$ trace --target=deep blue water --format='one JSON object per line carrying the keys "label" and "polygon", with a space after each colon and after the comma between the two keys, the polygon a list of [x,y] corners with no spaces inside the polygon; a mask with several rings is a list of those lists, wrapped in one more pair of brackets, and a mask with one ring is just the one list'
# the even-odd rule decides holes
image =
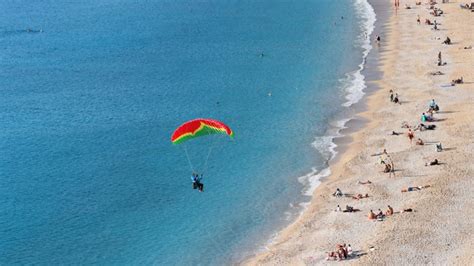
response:
{"label": "deep blue water", "polygon": [[[284,212],[289,210],[289,205],[304,201],[297,178],[310,172],[313,166],[322,170],[326,158],[310,145],[316,137],[325,134],[330,120],[342,112],[343,95],[339,81],[361,61],[360,49],[352,43],[361,32],[351,0],[289,1],[264,0],[256,1],[145,1],[106,0],[60,1],[44,0],[40,1],[0,1],[0,264],[222,264],[237,260],[262,245],[275,231],[286,223]],[[235,131],[235,139],[217,137],[205,176],[205,193],[191,189],[190,172],[183,149],[170,143],[170,134],[183,122],[198,117],[216,118],[226,123]],[[187,144],[193,164],[202,164],[212,138],[203,138]]]}

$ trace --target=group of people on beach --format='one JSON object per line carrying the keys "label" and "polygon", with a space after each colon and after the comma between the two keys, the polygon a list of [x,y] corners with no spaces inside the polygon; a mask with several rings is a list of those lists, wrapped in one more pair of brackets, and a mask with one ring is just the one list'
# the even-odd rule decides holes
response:
{"label": "group of people on beach", "polygon": [[[440,111],[440,107],[433,97],[429,102],[427,110],[421,114],[420,121],[414,126],[410,126],[407,122],[403,122],[402,127],[407,129],[406,134],[411,144],[415,141],[415,144],[420,146],[432,144],[436,144],[436,152],[444,151],[441,143],[427,143],[419,137],[415,139],[415,131],[435,130],[437,126],[430,122],[439,121],[443,119],[436,119],[435,115]],[[392,174],[394,171],[394,167],[392,158],[385,149],[380,153],[371,156],[378,156],[380,164],[383,165],[383,172]],[[382,221],[387,217],[395,214],[393,207],[387,204],[387,210],[383,211],[379,208],[377,212],[370,210],[367,216],[369,220]],[[328,252],[327,260],[342,260],[347,258],[348,254],[346,244],[337,246],[336,251]],[[368,194],[344,194],[338,187],[332,195],[336,197],[351,197],[356,200],[368,197]],[[430,14],[436,18],[444,14],[444,11],[437,7],[435,1],[430,0],[429,4]],[[432,187],[431,184],[418,186],[408,186],[401,189],[401,193],[419,191]],[[401,104],[399,95],[396,93],[394,88],[389,91],[390,102],[397,104]],[[338,204],[335,212],[355,212],[360,210],[348,205],[343,210]],[[436,158],[425,163],[425,166],[435,166],[443,164]],[[447,63],[443,61],[441,50],[438,54],[437,66],[445,66]],[[425,24],[434,25],[434,29],[438,30],[439,23],[434,19],[434,24],[428,17],[425,21]],[[462,77],[458,79],[452,80],[452,85],[457,84],[462,84],[464,81]],[[414,212],[413,208],[404,208],[396,213]],[[362,185],[372,185],[371,180],[365,181],[358,181],[357,184]],[[449,36],[442,43],[448,45],[453,44]],[[405,135],[405,133],[393,131],[391,135]],[[380,44],[380,36],[376,35],[376,42]],[[417,19],[418,24],[421,24],[421,19],[418,14]],[[443,75],[442,71],[438,71],[434,75]],[[399,1],[395,1],[395,5],[398,9]],[[416,5],[421,5],[421,2],[417,2]],[[465,48],[463,49],[471,49],[471,47]]]}
{"label": "group of people on beach", "polygon": [[350,244],[346,245],[347,244],[337,244],[336,246],[336,250],[327,253],[327,257],[326,260],[335,260],[339,261],[341,260],[345,260],[354,255],[352,248]]}
{"label": "group of people on beach", "polygon": [[[444,14],[443,10],[435,6],[437,4],[436,1],[433,1],[429,3],[430,14],[434,16],[434,17],[438,17]],[[435,30],[439,30],[438,25],[440,25],[435,19],[433,23],[430,19],[426,18],[425,20],[425,24],[434,26],[433,29]],[[450,84],[451,86],[455,86],[457,84],[464,84],[463,77],[459,77],[461,78],[453,79]],[[443,66],[447,64],[447,63],[442,61],[441,54],[441,50],[438,54],[438,60],[437,65],[439,66]],[[442,43],[446,45],[451,45],[452,41],[450,37],[448,35],[445,40]],[[437,71],[432,74],[433,75],[441,75],[444,74],[440,71]],[[417,23],[421,25],[421,19],[419,15],[417,15]],[[467,5],[468,7],[474,11],[474,3],[472,3],[471,6]],[[463,48],[466,49],[472,49],[472,46],[467,46]],[[462,4],[461,7],[465,7]]]}
{"label": "group of people on beach", "polygon": [[390,90],[390,101],[396,104],[401,104],[401,102],[400,102],[398,93],[395,93],[395,95],[393,90]]}
{"label": "group of people on beach", "polygon": [[380,209],[378,209],[378,213],[376,214],[372,211],[374,210],[370,210],[368,214],[368,219],[371,220],[381,220],[385,218],[386,216],[390,216],[394,214],[394,209],[389,205],[386,207],[388,208],[385,213]]}
{"label": "group of people on beach", "polygon": [[379,160],[381,165],[383,165],[383,172],[385,173],[389,173],[389,177],[393,174],[394,176],[395,170],[394,163],[392,158],[385,149],[384,149],[382,153],[379,156]]}

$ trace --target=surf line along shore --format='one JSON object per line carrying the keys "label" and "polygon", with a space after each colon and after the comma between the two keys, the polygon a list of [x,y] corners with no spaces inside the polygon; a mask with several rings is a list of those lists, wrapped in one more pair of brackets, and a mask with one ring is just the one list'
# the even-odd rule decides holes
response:
{"label": "surf line along shore", "polygon": [[[336,163],[330,165],[332,173],[314,192],[312,203],[299,219],[282,231],[277,239],[263,252],[243,262],[248,265],[299,264],[322,264],[328,259],[328,252],[338,252],[337,244],[351,244],[352,255],[346,258],[353,264],[375,263],[380,264],[448,264],[469,265],[474,263],[472,248],[474,239],[470,221],[474,218],[473,204],[474,184],[473,136],[474,128],[471,114],[474,98],[474,36],[469,26],[474,24],[474,13],[462,8],[455,2],[434,4],[424,1],[419,6],[413,2],[409,7],[402,3],[387,21],[383,32],[373,34],[382,36],[381,66],[382,76],[375,83],[381,88],[367,97],[367,110],[359,114],[369,121],[364,128],[350,135],[352,141]],[[433,121],[422,122],[420,118],[423,112],[427,112],[432,98],[440,108],[432,114]],[[337,212],[337,204],[343,208],[348,205],[361,211],[355,212]],[[367,219],[370,209],[377,215],[380,208],[385,214],[378,219]],[[389,161],[393,168],[386,173],[381,160]],[[390,90],[398,95],[399,102],[395,103],[390,100]],[[420,127],[420,123],[436,126],[433,131]],[[338,198],[332,195],[338,187],[344,195]],[[414,133],[414,138],[410,142],[407,125]],[[385,215],[389,204],[394,211],[393,215]],[[437,65],[440,51],[445,64]],[[357,199],[357,194],[368,194],[368,198]],[[452,40],[450,45],[442,43],[448,36]],[[422,140],[423,145],[416,145],[418,139]],[[429,165],[437,159],[438,165]],[[461,79],[462,83],[452,82]]]}

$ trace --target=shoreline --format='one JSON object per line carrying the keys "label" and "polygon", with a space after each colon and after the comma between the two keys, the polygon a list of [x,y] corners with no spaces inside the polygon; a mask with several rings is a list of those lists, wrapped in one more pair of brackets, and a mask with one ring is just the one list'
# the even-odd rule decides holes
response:
{"label": "shoreline", "polygon": [[[416,81],[415,73],[403,72],[396,56],[405,52],[421,64],[435,56],[427,55],[426,49],[417,44],[410,44],[410,49],[398,48],[404,31],[393,30],[400,27],[408,31],[417,31],[425,46],[439,46],[437,41],[426,39],[427,35],[433,35],[425,25],[416,25],[418,28],[411,29],[408,21],[416,19],[412,13],[418,13],[423,17],[429,18],[424,4],[410,10],[400,9],[397,14],[390,14],[384,22],[378,19],[374,35],[383,30],[381,49],[378,53],[376,68],[366,66],[364,74],[368,88],[364,90],[364,98],[356,105],[357,115],[349,120],[347,128],[340,129],[343,137],[336,138],[337,154],[329,163],[330,175],[320,180],[321,184],[315,190],[310,204],[296,220],[279,233],[275,241],[268,247],[266,251],[242,262],[249,265],[274,264],[297,264],[306,263],[309,257],[312,263],[322,263],[325,252],[334,249],[335,243],[357,243],[353,247],[367,252],[376,243],[381,246],[393,244],[385,244],[372,235],[362,235],[367,229],[353,223],[367,224],[366,212],[374,205],[384,208],[389,200],[397,202],[396,209],[408,202],[390,190],[395,186],[405,186],[420,182],[442,182],[435,178],[410,178],[416,171],[410,167],[398,170],[400,176],[407,176],[408,181],[398,176],[391,184],[384,174],[374,172],[376,158],[370,158],[369,154],[377,152],[386,147],[397,162],[396,166],[402,162],[405,166],[405,159],[401,157],[408,151],[413,152],[414,147],[402,148],[405,138],[399,136],[395,144],[388,144],[391,140],[386,131],[392,128],[399,131],[399,124],[410,114],[405,112],[402,116],[391,110],[387,110],[386,96],[390,87],[399,87],[402,99],[409,95],[417,95],[423,93],[414,91],[412,87],[424,85],[437,81],[435,76],[427,82],[425,77],[421,78],[426,84]],[[341,187],[342,191],[359,189],[371,193],[375,202],[360,204],[362,212],[358,214],[351,214],[350,221],[341,220],[332,210],[338,202],[328,196],[332,193],[335,187]],[[384,228],[385,223],[399,227],[404,227],[399,220],[400,215],[378,225],[368,226],[371,230],[387,232],[394,228]],[[374,258],[371,253],[351,262],[355,263],[374,262],[391,262],[389,257]],[[389,1],[382,3],[371,0],[378,18],[382,8],[387,8],[387,14],[392,8]],[[452,12],[463,12],[457,9],[457,3],[437,5]],[[370,180],[375,184],[368,187],[354,186],[355,180]],[[400,79],[399,71],[409,78],[411,87],[398,82]],[[389,114],[396,119],[391,124],[384,120],[382,116]],[[417,221],[410,221],[411,230],[424,229],[416,227]],[[417,257],[416,253],[409,256],[396,259],[402,262],[409,257]],[[445,18],[439,18],[450,27],[449,32],[454,29]],[[357,230],[343,230],[345,226],[357,227]],[[429,96],[421,102],[427,102],[433,93],[426,89]],[[371,69],[380,70],[380,76],[370,72]],[[460,175],[460,179],[470,176],[468,172]],[[417,66],[413,71],[426,72]],[[469,45],[472,37],[461,44]],[[413,105],[410,101],[406,101],[402,106]],[[417,55],[418,49],[423,49],[423,54]],[[381,248],[372,253],[383,253]],[[420,104],[416,103],[416,110],[420,110]],[[411,198],[409,202],[420,203]],[[466,18],[470,13],[462,13]],[[463,84],[465,92],[468,84]],[[427,69],[436,69],[428,65]],[[463,157],[463,159],[472,161],[472,159]],[[335,238],[331,241],[324,241],[323,240]],[[396,255],[401,250],[394,250]],[[463,71],[465,79],[468,74]],[[433,262],[426,258],[425,262]],[[445,142],[446,135],[441,139]],[[450,55],[447,59],[453,61]],[[422,155],[424,159],[430,156]],[[368,60],[370,65],[375,63]],[[351,202],[352,205],[360,202]],[[357,237],[359,240],[350,240]],[[447,260],[451,262],[460,260]],[[457,69],[456,73],[463,70]]]}
{"label": "shoreline", "polygon": [[[346,74],[346,79],[350,78],[353,73],[359,72],[363,77],[363,87],[359,93],[363,94],[361,98],[353,103],[350,98],[351,93],[346,91],[345,102],[340,106],[345,108],[343,116],[336,117],[331,120],[327,131],[323,135],[317,138],[327,138],[331,139],[328,143],[322,144],[323,148],[327,153],[331,154],[327,161],[327,167],[309,173],[298,178],[304,186],[301,194],[311,197],[309,201],[300,202],[299,204],[302,209],[296,213],[290,223],[274,233],[253,255],[247,255],[237,262],[239,264],[247,264],[251,261],[267,251],[276,243],[278,243],[282,234],[302,217],[309,207],[313,204],[314,194],[318,187],[332,175],[331,170],[332,166],[337,164],[351,143],[351,135],[362,129],[369,121],[359,115],[366,110],[368,97],[380,89],[378,85],[374,83],[381,76],[380,65],[380,53],[381,47],[376,47],[375,42],[373,40],[376,33],[381,31],[389,17],[391,12],[389,3],[372,0],[361,0],[368,3],[373,10],[376,16],[371,34],[368,36],[370,48],[366,54],[367,46],[364,50],[364,43],[362,46],[362,61],[357,67],[362,69],[355,70]],[[315,149],[319,150],[313,142],[312,144]],[[387,12],[381,10],[389,8]],[[353,114],[348,116],[349,112]]]}
{"label": "shoreline", "polygon": [[377,18],[374,25],[374,29],[372,33],[369,37],[373,46],[364,63],[364,69],[360,72],[365,78],[365,83],[364,96],[360,101],[349,107],[353,110],[354,115],[345,122],[343,128],[341,128],[339,132],[341,136],[335,138],[333,142],[337,145],[336,149],[337,155],[331,161],[331,165],[337,163],[351,143],[351,136],[365,127],[370,121],[366,118],[360,115],[368,110],[368,98],[382,88],[375,82],[380,79],[382,75],[380,57],[385,47],[378,47],[373,43],[374,36],[384,31],[387,22],[392,14],[391,13],[390,3],[371,0],[366,0],[373,8]]}

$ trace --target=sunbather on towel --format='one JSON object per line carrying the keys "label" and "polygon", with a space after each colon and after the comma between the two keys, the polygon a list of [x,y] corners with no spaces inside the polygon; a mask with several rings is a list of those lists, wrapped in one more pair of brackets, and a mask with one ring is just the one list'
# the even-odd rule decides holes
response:
{"label": "sunbather on towel", "polygon": [[430,185],[425,185],[425,186],[409,187],[405,189],[405,188],[400,191],[402,192],[407,192],[418,191],[422,189],[430,187]]}
{"label": "sunbather on towel", "polygon": [[438,160],[439,159],[434,159],[434,160],[429,163],[430,164],[426,163],[425,166],[429,166],[427,165],[431,166],[438,165],[440,164]]}

